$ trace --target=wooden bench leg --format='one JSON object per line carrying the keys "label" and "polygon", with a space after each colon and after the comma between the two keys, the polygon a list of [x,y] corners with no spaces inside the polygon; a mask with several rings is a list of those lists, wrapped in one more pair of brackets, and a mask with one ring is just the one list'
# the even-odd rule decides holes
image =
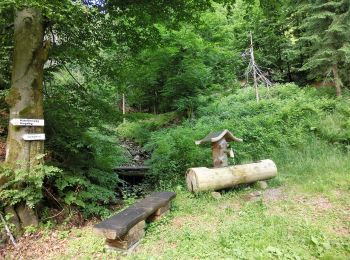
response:
{"label": "wooden bench leg", "polygon": [[145,231],[145,221],[141,221],[133,227],[128,231],[128,233],[121,237],[114,240],[108,239],[106,239],[106,245],[112,249],[120,250],[124,251],[129,249],[135,245],[140,241],[140,239],[144,237]]}
{"label": "wooden bench leg", "polygon": [[168,203],[163,207],[162,207],[157,210],[151,215],[147,218],[147,221],[150,222],[159,220],[160,218],[169,212],[170,206],[170,202]]}

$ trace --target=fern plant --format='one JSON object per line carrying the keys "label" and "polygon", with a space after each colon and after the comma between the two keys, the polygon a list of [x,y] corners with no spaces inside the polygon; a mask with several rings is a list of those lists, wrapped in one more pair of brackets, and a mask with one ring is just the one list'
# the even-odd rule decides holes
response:
{"label": "fern plant", "polygon": [[[25,202],[29,207],[33,208],[43,197],[42,188],[43,190],[44,180],[45,178],[54,176],[63,171],[57,167],[40,164],[35,165],[28,170],[25,168],[13,169],[4,164],[0,164],[0,179],[6,179],[7,181],[0,186],[0,193],[1,201],[6,205],[13,205],[17,204],[21,202]],[[41,160],[44,155],[40,155],[35,159]]]}

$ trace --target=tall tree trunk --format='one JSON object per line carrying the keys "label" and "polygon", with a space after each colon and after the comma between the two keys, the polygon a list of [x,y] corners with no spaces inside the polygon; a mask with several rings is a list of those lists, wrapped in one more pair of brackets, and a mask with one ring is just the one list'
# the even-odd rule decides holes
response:
{"label": "tall tree trunk", "polygon": [[[6,100],[10,107],[10,120],[16,118],[43,119],[43,67],[48,55],[49,43],[44,42],[44,34],[43,17],[39,10],[31,8],[26,8],[21,10],[16,11],[14,25],[14,47],[12,77],[11,88]],[[9,123],[6,151],[6,163],[15,169],[23,168],[30,172],[31,167],[39,162],[36,158],[38,154],[42,154],[44,149],[44,145],[43,141],[23,141],[22,135],[29,133],[43,133],[43,127],[31,127],[15,126]],[[23,212],[18,212],[18,209],[23,209],[23,205],[17,205],[17,212],[20,218]],[[28,212],[29,209],[25,208],[26,215],[33,216],[33,212]],[[37,224],[37,220],[33,219],[29,224]],[[28,223],[28,221],[21,219],[23,223]]]}
{"label": "tall tree trunk", "polygon": [[287,73],[289,82],[293,82],[293,80],[291,72],[291,66],[288,60],[287,63]]}
{"label": "tall tree trunk", "polygon": [[335,64],[332,66],[332,70],[334,78],[336,92],[336,96],[339,97],[341,96],[342,89],[341,89],[343,85],[343,84],[338,72],[338,68],[337,64]]}
{"label": "tall tree trunk", "polygon": [[250,32],[250,40],[251,42],[250,53],[253,73],[254,85],[256,97],[256,101],[259,102],[260,98],[259,95],[258,84],[256,74],[257,74],[256,69],[256,67],[254,53],[253,43],[252,32]]}

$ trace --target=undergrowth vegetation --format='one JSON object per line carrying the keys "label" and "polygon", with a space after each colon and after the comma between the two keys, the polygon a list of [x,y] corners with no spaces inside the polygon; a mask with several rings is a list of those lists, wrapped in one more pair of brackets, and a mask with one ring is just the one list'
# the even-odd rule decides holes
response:
{"label": "undergrowth vegetation", "polygon": [[135,116],[129,116],[127,122],[118,126],[117,131],[118,135],[124,138],[132,139],[140,145],[144,145],[149,139],[153,131],[154,132],[160,130],[164,128],[172,126],[177,120],[178,118],[175,112],[166,113],[157,115],[145,114],[142,116],[138,114]]}
{"label": "undergrowth vegetation", "polygon": [[[63,200],[65,205],[77,207],[87,217],[94,215],[106,216],[110,213],[105,206],[116,201],[116,191],[120,180],[112,169],[128,161],[124,149],[120,146],[113,127],[121,122],[121,114],[115,105],[117,97],[109,94],[115,88],[110,85],[102,87],[100,83],[88,78],[87,73],[81,70],[73,70],[74,78],[64,69],[58,73],[54,73],[50,84],[47,88],[47,97],[45,101],[45,116],[47,124],[46,131],[48,138],[46,145],[48,152],[47,161],[63,170],[61,172],[46,179],[46,185],[50,187],[53,195]],[[77,85],[77,80],[84,84],[83,88]]]}
{"label": "undergrowth vegetation", "polygon": [[[261,159],[270,158],[276,161],[279,168],[288,168],[289,177],[295,175],[294,179],[305,178],[319,174],[321,169],[341,174],[340,178],[345,178],[344,173],[349,172],[350,166],[348,162],[350,138],[350,109],[348,105],[349,100],[348,96],[338,99],[312,88],[301,89],[293,84],[285,84],[261,91],[263,98],[258,104],[254,99],[253,89],[249,88],[240,89],[236,93],[224,95],[219,94],[201,97],[201,106],[196,114],[196,119],[185,120],[182,124],[171,128],[162,129],[153,133],[147,141],[146,148],[152,152],[152,157],[149,163],[152,169],[150,178],[158,183],[163,188],[171,188],[175,183],[183,182],[186,169],[192,167],[205,166],[210,167],[212,163],[210,146],[197,146],[193,143],[211,132],[228,129],[238,137],[243,139],[244,143],[232,143],[236,158],[230,160],[232,164],[252,162]],[[147,127],[142,122],[139,126],[136,122],[123,125],[123,129],[128,129],[129,136],[139,128],[147,132]]]}

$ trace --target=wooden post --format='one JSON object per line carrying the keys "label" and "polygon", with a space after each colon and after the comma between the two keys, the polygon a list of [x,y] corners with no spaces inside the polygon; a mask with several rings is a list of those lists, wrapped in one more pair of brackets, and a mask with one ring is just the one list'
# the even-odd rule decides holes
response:
{"label": "wooden post", "polygon": [[168,203],[164,206],[156,210],[152,215],[147,218],[147,221],[150,222],[157,221],[161,219],[161,217],[165,215],[169,212],[170,208],[170,202]]}
{"label": "wooden post", "polygon": [[191,168],[187,171],[186,180],[188,189],[192,192],[209,191],[218,190],[233,187],[239,184],[256,182],[256,181],[269,179],[275,177],[277,174],[277,168],[275,164],[272,160],[264,160],[249,164],[218,168],[211,169],[204,167],[195,168]]}
{"label": "wooden post", "polygon": [[217,168],[224,167],[228,166],[228,161],[227,152],[228,144],[224,137],[217,142],[213,142],[212,145],[212,153],[214,168]]}
{"label": "wooden post", "polygon": [[337,64],[335,64],[332,66],[332,70],[334,78],[336,92],[336,96],[339,97],[341,96],[341,90],[342,92],[341,88],[343,85],[343,84],[340,77],[338,72],[338,68]]}
{"label": "wooden post", "polygon": [[258,103],[260,99],[258,89],[257,79],[256,74],[257,74],[255,61],[254,54],[253,43],[252,32],[250,32],[250,40],[251,44],[250,51],[252,65],[253,73],[254,85],[256,96],[256,100]]}
{"label": "wooden post", "polygon": [[125,117],[125,95],[123,92],[122,97],[122,108],[123,118],[123,122],[124,124],[126,120]]}
{"label": "wooden post", "polygon": [[106,243],[109,248],[123,251],[128,250],[134,246],[135,245],[137,245],[141,238],[143,238],[145,234],[144,227],[145,229],[145,220],[141,221],[129,230],[126,234],[119,238],[113,239],[106,239]]}

